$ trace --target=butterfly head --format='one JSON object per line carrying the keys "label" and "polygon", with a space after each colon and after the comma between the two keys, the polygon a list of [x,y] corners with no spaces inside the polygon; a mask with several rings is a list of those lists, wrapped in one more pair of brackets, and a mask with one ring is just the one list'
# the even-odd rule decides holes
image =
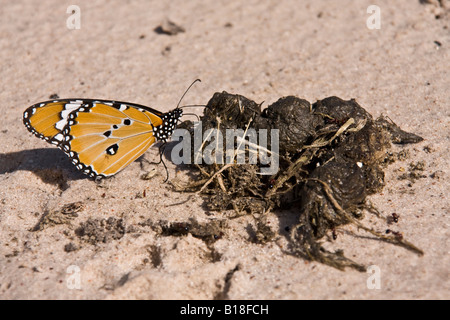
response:
{"label": "butterfly head", "polygon": [[177,119],[175,120],[178,121],[181,117],[183,114],[183,110],[179,107],[178,107],[172,111],[171,112],[173,113],[173,117]]}
{"label": "butterfly head", "polygon": [[164,114],[161,116],[162,122],[162,124],[158,126],[154,127],[153,131],[156,139],[163,142],[166,142],[172,134],[175,129],[177,124],[183,113],[182,109],[178,107],[173,110]]}

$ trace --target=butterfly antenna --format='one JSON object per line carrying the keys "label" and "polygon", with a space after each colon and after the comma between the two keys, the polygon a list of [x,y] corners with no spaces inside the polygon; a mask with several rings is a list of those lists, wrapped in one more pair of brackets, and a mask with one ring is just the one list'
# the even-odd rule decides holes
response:
{"label": "butterfly antenna", "polygon": [[193,113],[184,113],[185,116],[190,115],[195,116],[197,119],[197,121],[200,121],[200,119],[198,115]]}
{"label": "butterfly antenna", "polygon": [[201,80],[199,79],[195,79],[197,80],[194,80],[186,90],[180,99],[177,105],[177,109],[178,108],[182,100],[186,94],[190,89],[196,82],[201,82]]}
{"label": "butterfly antenna", "polygon": [[199,107],[207,107],[207,105],[186,105],[178,108],[180,108],[180,109],[192,107],[192,108]]}

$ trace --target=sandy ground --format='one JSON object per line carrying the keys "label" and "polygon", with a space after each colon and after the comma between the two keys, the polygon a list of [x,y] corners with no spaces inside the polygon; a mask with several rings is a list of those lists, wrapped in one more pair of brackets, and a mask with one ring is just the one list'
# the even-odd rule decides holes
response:
{"label": "sandy ground", "polygon": [[[72,31],[66,27],[68,1],[0,1],[0,110],[0,299],[216,299],[450,299],[449,266],[449,111],[450,47],[449,1],[432,1],[428,4],[410,0],[377,1],[381,15],[381,29],[367,28],[368,8],[374,1],[331,0],[327,1],[226,1],[122,1],[75,1],[81,10],[81,29]],[[422,258],[402,248],[381,242],[351,226],[343,228],[334,242],[324,239],[324,245],[333,249],[343,249],[348,257],[365,264],[379,266],[380,289],[370,289],[367,284],[370,274],[349,270],[344,272],[288,254],[287,226],[296,222],[296,212],[274,212],[269,219],[281,234],[276,241],[263,245],[250,242],[255,221],[249,216],[230,220],[225,234],[211,246],[190,235],[179,237],[162,235],[150,225],[163,221],[180,222],[193,218],[201,222],[227,217],[227,213],[205,212],[202,199],[196,196],[184,203],[189,194],[175,192],[164,180],[163,166],[156,167],[163,173],[150,180],[141,180],[140,176],[154,167],[141,159],[114,177],[98,185],[77,172],[62,152],[28,133],[21,120],[25,108],[50,96],[114,99],[144,104],[163,111],[172,110],[188,85],[197,77],[203,80],[186,95],[185,104],[205,104],[217,90],[238,93],[267,105],[286,95],[296,95],[312,102],[333,95],[346,99],[354,98],[374,116],[387,115],[404,129],[422,135],[426,141],[405,147],[410,153],[410,158],[391,165],[386,172],[386,188],[370,199],[386,216],[394,212],[400,215],[400,222],[394,226],[369,214],[363,222],[382,230],[394,228],[426,252]],[[72,202],[82,202],[83,206],[76,216],[50,224],[38,224],[45,216]],[[85,239],[75,231],[89,220],[100,221],[112,229],[105,238]],[[411,162],[425,161],[424,177],[411,184],[396,178]],[[159,34],[154,31],[166,18],[185,28],[185,32],[172,36]],[[188,175],[169,162],[171,178],[189,179]],[[143,158],[151,162],[159,158],[154,147]]]}

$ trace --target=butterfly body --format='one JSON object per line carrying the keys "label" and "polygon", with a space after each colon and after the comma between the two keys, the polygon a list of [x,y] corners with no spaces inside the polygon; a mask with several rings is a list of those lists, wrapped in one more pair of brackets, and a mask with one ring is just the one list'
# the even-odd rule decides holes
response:
{"label": "butterfly body", "polygon": [[60,148],[70,158],[77,169],[94,178],[111,176],[120,171],[140,156],[152,145],[158,141],[165,142],[169,139],[182,115],[182,110],[178,107],[169,112],[164,113],[148,107],[132,103],[108,100],[82,99],[59,99],[39,103],[27,108],[23,115],[23,121],[28,130],[40,138]]}

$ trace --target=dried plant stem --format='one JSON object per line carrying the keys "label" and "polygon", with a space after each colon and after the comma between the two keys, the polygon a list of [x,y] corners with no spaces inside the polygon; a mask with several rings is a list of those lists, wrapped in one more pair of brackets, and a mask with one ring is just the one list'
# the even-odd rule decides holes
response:
{"label": "dried plant stem", "polygon": [[[234,165],[235,165],[234,160],[236,157],[238,150],[240,150],[241,144],[242,146],[243,141],[241,140],[239,145],[237,149],[235,151],[232,160],[232,162],[227,164],[217,171],[214,174],[201,188],[197,193],[198,194],[202,193],[205,188],[220,174],[225,170]],[[253,119],[250,119],[247,125],[243,137],[244,135],[244,138],[247,133],[251,123]],[[223,191],[226,191],[225,187],[223,184],[223,180],[222,183]],[[220,184],[221,183],[219,179],[219,186]],[[218,128],[219,130],[219,125]]]}
{"label": "dried plant stem", "polygon": [[[278,189],[282,187],[286,182],[300,171],[302,167],[309,163],[309,161],[313,158],[315,154],[320,148],[329,144],[335,139],[347,130],[348,130],[351,125],[355,123],[354,119],[352,118],[347,120],[331,138],[326,140],[322,137],[315,140],[312,144],[307,146],[303,146],[303,149],[306,149],[304,153],[294,163],[290,165],[285,174],[277,178],[275,183],[272,189],[268,190],[265,196],[269,198],[276,194]],[[361,129],[359,124],[358,126],[359,130]]]}
{"label": "dried plant stem", "polygon": [[323,187],[323,189],[327,197],[334,207],[338,213],[344,217],[350,222],[356,225],[357,227],[362,229],[381,239],[386,242],[399,245],[416,253],[423,256],[424,252],[411,243],[403,239],[403,238],[387,236],[384,234],[376,231],[363,225],[363,224],[354,218],[349,214],[342,208],[334,197],[331,189],[328,184],[318,179],[312,178],[307,179],[313,181],[320,183]]}

